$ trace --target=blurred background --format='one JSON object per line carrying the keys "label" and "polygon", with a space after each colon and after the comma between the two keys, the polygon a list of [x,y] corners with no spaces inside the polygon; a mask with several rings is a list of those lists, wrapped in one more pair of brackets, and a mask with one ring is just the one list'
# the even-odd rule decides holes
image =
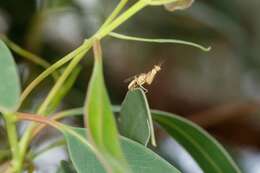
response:
{"label": "blurred background", "polygon": [[[140,12],[115,31],[119,33],[150,38],[182,39],[213,47],[209,53],[188,46],[169,44],[157,44],[123,41],[108,37],[102,41],[104,53],[106,83],[113,104],[120,104],[127,91],[127,84],[123,81],[130,76],[150,70],[154,64],[164,61],[161,71],[152,85],[148,89],[147,97],[151,108],[172,112],[185,117],[197,123],[215,137],[228,149],[245,173],[255,173],[260,172],[260,77],[260,19],[260,0],[249,0],[245,1],[237,0],[196,0],[193,6],[187,10],[170,13],[162,7],[149,7]],[[0,33],[19,45],[43,58],[52,64],[74,49],[95,32],[118,2],[118,0],[29,0],[25,1],[11,0],[0,0]],[[162,132],[158,131],[157,135],[161,142],[160,147],[156,150],[186,173],[202,173],[191,158],[177,143],[170,139]],[[82,70],[75,84],[62,104],[61,108],[71,108],[82,106],[85,98],[86,89],[92,68],[92,52],[81,62]],[[23,88],[44,69],[22,58],[14,53],[20,72]],[[67,157],[61,147],[36,159],[36,165],[47,164],[45,168],[40,168],[37,172],[51,172],[57,168],[59,160]],[[33,112],[53,84],[53,80],[51,78],[43,83],[31,96],[27,101],[22,111]],[[59,159],[55,162],[47,159],[50,155]],[[1,143],[5,142],[3,129],[1,133]],[[75,123],[82,123],[79,119],[70,119]],[[50,137],[49,133],[45,133],[44,137]],[[39,142],[43,142],[45,138],[40,138]]]}

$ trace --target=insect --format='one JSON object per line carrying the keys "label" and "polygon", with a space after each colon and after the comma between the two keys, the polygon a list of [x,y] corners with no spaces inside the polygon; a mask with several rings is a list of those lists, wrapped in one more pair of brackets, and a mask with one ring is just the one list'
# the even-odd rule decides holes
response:
{"label": "insect", "polygon": [[158,65],[154,65],[153,69],[146,73],[142,73],[138,75],[136,75],[127,79],[126,78],[126,82],[131,81],[128,86],[128,89],[131,90],[132,90],[139,87],[143,89],[146,92],[148,92],[148,90],[142,86],[145,84],[151,85],[151,84],[153,81],[156,75],[161,69],[161,64]]}

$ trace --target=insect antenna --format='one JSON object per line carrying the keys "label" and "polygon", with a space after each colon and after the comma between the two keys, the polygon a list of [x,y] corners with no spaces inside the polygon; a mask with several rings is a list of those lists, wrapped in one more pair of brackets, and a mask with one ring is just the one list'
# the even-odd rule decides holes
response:
{"label": "insect antenna", "polygon": [[165,63],[166,59],[164,59],[166,58],[162,59],[159,61],[160,62],[156,64],[160,67]]}

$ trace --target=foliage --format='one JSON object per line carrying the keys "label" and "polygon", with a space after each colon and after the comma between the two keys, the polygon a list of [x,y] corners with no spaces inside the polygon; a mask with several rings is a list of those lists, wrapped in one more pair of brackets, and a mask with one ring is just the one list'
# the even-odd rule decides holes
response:
{"label": "foliage", "polygon": [[[153,122],[153,119],[163,128],[192,155],[202,169],[206,172],[219,173],[224,172],[239,173],[240,171],[223,147],[214,139],[202,129],[190,122],[172,114],[156,111],[151,111],[148,105],[145,93],[140,89],[135,89],[128,92],[120,110],[120,115],[118,119],[114,114],[113,110],[105,84],[105,80],[103,72],[103,60],[101,44],[101,40],[109,35],[120,39],[156,43],[174,43],[190,45],[209,52],[210,48],[206,48],[194,43],[172,39],[151,39],[129,36],[113,33],[113,31],[142,9],[149,6],[164,6],[171,10],[188,8],[193,2],[184,0],[139,0],[129,7],[124,12],[123,10],[128,2],[127,0],[121,0],[116,8],[94,35],[84,41],[84,43],[52,65],[41,60],[30,52],[23,50],[7,39],[3,39],[10,48],[26,57],[46,69],[27,86],[20,95],[20,87],[16,64],[9,50],[3,41],[0,42],[0,110],[3,115],[5,123],[11,154],[10,160],[4,160],[10,163],[4,172],[19,173],[32,168],[33,158],[29,155],[34,155],[36,151],[29,147],[34,138],[44,126],[34,123],[36,122],[51,126],[63,133],[69,155],[70,162],[63,161],[57,172],[76,172],[83,173],[87,172],[96,173],[101,173],[105,172],[114,173],[141,173],[165,172],[180,173],[180,171],[147,147],[150,137],[152,145],[156,146]],[[52,119],[49,117],[57,108],[74,83],[79,73],[79,69],[78,64],[93,47],[95,61],[91,78],[88,85],[86,100],[83,110],[78,109],[55,113]],[[53,86],[34,114],[30,113],[22,113],[20,110],[28,96],[40,83],[50,75],[53,75],[55,82]],[[57,121],[66,116],[80,114],[84,114],[85,127],[77,128],[65,125]],[[18,136],[16,125],[21,121],[31,121],[22,135]],[[62,65],[68,64],[62,72],[58,70]]]}

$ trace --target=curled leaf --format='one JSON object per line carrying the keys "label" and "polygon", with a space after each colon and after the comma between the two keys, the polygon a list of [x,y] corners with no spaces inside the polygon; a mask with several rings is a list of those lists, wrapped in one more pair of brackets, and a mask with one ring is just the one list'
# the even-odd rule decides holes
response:
{"label": "curled leaf", "polygon": [[168,3],[164,5],[167,10],[172,12],[176,10],[184,10],[188,8],[193,4],[194,0],[178,0],[170,3]]}

